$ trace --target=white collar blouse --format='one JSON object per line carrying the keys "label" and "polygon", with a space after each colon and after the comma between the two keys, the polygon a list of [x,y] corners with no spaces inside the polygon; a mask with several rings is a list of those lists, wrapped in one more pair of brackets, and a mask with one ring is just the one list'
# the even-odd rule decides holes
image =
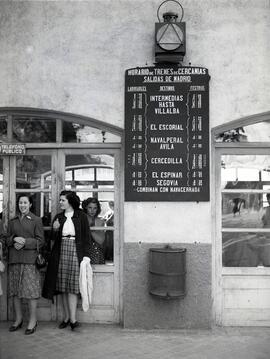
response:
{"label": "white collar blouse", "polygon": [[63,237],[68,236],[75,236],[75,228],[72,219],[74,212],[74,211],[70,212],[65,212],[64,214],[67,219],[66,220],[63,226],[62,233],[62,235]]}

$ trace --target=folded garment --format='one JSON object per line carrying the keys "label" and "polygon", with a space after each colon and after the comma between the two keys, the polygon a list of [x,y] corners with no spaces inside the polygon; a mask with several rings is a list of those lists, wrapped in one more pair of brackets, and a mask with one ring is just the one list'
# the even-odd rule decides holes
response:
{"label": "folded garment", "polygon": [[93,281],[93,273],[92,268],[90,262],[90,258],[88,257],[83,257],[83,259],[80,264],[80,271],[79,284],[82,301],[82,308],[85,312],[89,310],[90,305],[92,301]]}

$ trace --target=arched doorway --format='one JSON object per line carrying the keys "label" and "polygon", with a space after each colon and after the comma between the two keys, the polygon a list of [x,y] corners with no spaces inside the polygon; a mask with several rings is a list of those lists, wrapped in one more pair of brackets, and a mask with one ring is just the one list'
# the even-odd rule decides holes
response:
{"label": "arched doorway", "polygon": [[213,248],[213,283],[215,324],[226,326],[270,326],[270,320],[270,199],[268,195],[270,191],[270,112],[251,116],[212,129],[212,146],[213,150],[212,175],[213,180],[212,187],[212,206],[215,223],[213,230],[214,243]]}
{"label": "arched doorway", "polygon": [[[59,210],[58,201],[61,190],[68,189],[76,191],[82,201],[89,197],[97,197],[101,204],[101,211],[100,215],[103,219],[104,226],[90,228],[101,238],[105,256],[105,264],[94,265],[94,283],[93,302],[89,311],[84,313],[79,302],[79,320],[83,322],[100,323],[119,323],[121,319],[121,255],[122,251],[120,218],[122,211],[122,176],[123,172],[122,159],[122,129],[83,116],[43,110],[0,108],[0,129],[2,144],[17,144],[23,153],[10,153],[3,151],[0,156],[0,209],[3,225],[7,230],[8,221],[16,214],[16,196],[22,192],[31,193],[34,201],[34,212],[42,218],[46,237],[48,240],[50,230],[51,220]],[[38,307],[38,314],[39,320],[61,320],[61,304],[56,300],[54,304],[44,299],[40,299]],[[13,319],[13,308],[6,295],[8,278],[6,273],[4,280],[4,286],[5,292],[1,299],[1,320]]]}

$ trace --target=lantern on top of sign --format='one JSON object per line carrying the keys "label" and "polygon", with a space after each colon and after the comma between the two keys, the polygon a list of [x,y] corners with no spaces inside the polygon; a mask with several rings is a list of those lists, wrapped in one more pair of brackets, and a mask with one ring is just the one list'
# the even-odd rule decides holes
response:
{"label": "lantern on top of sign", "polygon": [[[186,49],[186,29],[185,24],[182,20],[184,15],[184,11],[182,5],[178,1],[174,0],[167,0],[161,3],[157,11],[157,15],[159,22],[155,24],[155,59],[157,63],[180,63],[183,59],[185,55]],[[180,6],[181,11],[181,15],[180,20],[177,12],[168,11],[163,14],[163,22],[161,22],[160,17],[160,10],[163,5],[170,1],[175,3]]]}

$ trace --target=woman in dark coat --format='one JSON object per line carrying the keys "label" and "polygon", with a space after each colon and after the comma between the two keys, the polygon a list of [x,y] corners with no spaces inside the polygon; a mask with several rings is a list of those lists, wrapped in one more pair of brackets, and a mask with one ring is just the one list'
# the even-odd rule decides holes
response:
{"label": "woman in dark coat", "polygon": [[23,323],[22,302],[23,298],[28,300],[30,318],[25,334],[28,335],[35,332],[37,325],[37,302],[41,295],[41,291],[40,274],[35,265],[35,261],[37,256],[37,248],[41,249],[44,244],[44,235],[42,222],[41,218],[37,217],[30,211],[32,206],[32,197],[28,194],[19,194],[17,201],[17,205],[18,213],[9,223],[8,235],[6,241],[9,253],[8,257],[9,279],[9,296],[13,297],[15,313],[15,322],[8,330],[13,332],[21,328]]}
{"label": "woman in dark coat", "polygon": [[62,297],[64,317],[58,328],[62,329],[70,325],[73,331],[79,324],[76,319],[76,312],[79,290],[79,272],[80,264],[84,257],[90,257],[90,250],[91,236],[87,217],[85,213],[79,209],[80,201],[79,197],[73,191],[62,191],[60,194],[60,206],[63,211],[56,216],[53,221],[51,238],[53,245],[44,283],[42,295],[48,299],[53,299],[53,295],[60,294]]}

